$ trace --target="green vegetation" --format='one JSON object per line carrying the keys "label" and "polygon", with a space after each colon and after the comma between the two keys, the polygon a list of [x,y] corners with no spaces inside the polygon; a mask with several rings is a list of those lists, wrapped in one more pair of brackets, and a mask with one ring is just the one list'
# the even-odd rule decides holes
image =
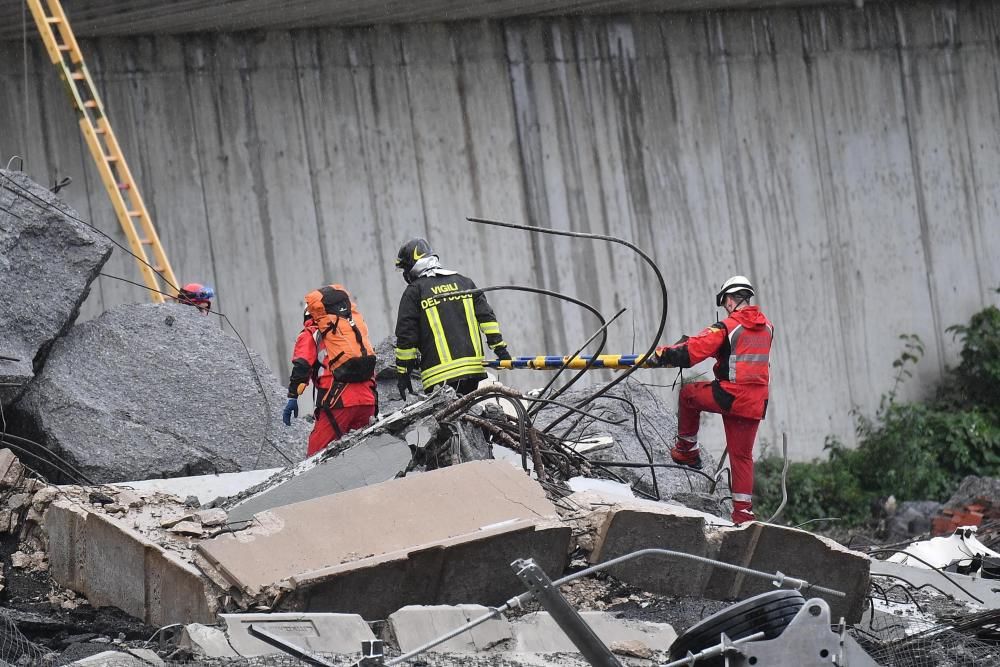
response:
{"label": "green vegetation", "polygon": [[[956,325],[947,330],[962,342],[961,363],[947,374],[929,401],[909,403],[897,402],[897,391],[923,355],[923,344],[916,335],[903,335],[904,351],[893,364],[896,373],[894,387],[882,397],[880,406],[872,418],[855,412],[858,449],[849,449],[832,436],[825,443],[826,458],[807,463],[791,463],[788,474],[789,499],[781,521],[794,525],[820,517],[841,517],[841,524],[855,525],[871,518],[870,503],[877,498],[892,495],[898,500],[945,500],[965,475],[1000,476],[1000,309],[991,306],[975,314],[966,326]],[[755,493],[758,517],[769,517],[780,503],[782,459],[772,449],[756,465]]]}

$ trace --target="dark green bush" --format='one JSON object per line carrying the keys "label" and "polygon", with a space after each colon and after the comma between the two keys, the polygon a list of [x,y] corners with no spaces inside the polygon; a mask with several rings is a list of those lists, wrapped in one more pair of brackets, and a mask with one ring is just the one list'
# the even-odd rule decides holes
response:
{"label": "dark green bush", "polygon": [[[974,315],[967,326],[954,326],[947,329],[962,341],[961,363],[944,378],[933,399],[925,402],[901,403],[896,401],[897,390],[923,354],[923,345],[915,335],[904,335],[904,353],[892,364],[896,371],[894,387],[885,394],[873,418],[855,412],[858,449],[848,449],[831,437],[825,444],[826,459],[790,464],[788,478],[789,500],[782,518],[786,523],[797,524],[817,517],[836,516],[848,524],[857,524],[870,517],[870,503],[878,497],[896,496],[897,501],[928,499],[944,501],[965,475],[1000,476],[1000,309],[991,306]],[[780,477],[783,460],[770,451],[757,463],[755,489],[759,516],[768,517],[781,502]]]}

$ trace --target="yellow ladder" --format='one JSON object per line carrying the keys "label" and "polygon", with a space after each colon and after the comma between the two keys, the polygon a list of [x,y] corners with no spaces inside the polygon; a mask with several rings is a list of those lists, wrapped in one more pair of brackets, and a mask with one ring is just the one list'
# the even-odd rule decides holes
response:
{"label": "yellow ladder", "polygon": [[159,303],[164,301],[164,293],[176,294],[177,281],[140,193],[105,114],[104,109],[75,37],[59,0],[26,0],[52,62],[60,68],[62,77],[68,88],[78,115],[79,124],[123,230],[134,254],[141,259],[139,263],[145,284],[149,288],[153,301]]}

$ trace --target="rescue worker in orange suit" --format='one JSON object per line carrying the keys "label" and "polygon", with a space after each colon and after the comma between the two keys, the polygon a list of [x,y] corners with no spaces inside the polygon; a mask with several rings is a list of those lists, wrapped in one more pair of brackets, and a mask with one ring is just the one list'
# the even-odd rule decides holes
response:
{"label": "rescue worker in orange suit", "polygon": [[413,393],[410,373],[419,366],[421,383],[427,393],[443,383],[453,387],[460,396],[476,389],[480,381],[487,377],[482,364],[485,358],[482,337],[499,360],[511,360],[495,315],[484,294],[450,297],[448,293],[476,289],[472,280],[452,270],[442,268],[438,257],[423,238],[415,238],[405,243],[398,252],[395,264],[408,285],[401,298],[395,327],[397,383],[402,399],[407,391]]}
{"label": "rescue worker in orange suit", "polygon": [[702,411],[722,414],[732,475],[733,521],[738,525],[755,519],[752,509],[753,475],[753,448],[759,424],[765,415],[769,396],[769,358],[774,328],[759,307],[749,304],[756,291],[745,276],[734,276],[726,281],[716,296],[717,305],[725,308],[727,317],[692,337],[683,336],[677,344],[657,347],[654,361],[660,366],[688,368],[710,357],[715,359],[714,372],[716,379],[711,382],[694,382],[683,385],[679,396],[677,441],[670,453],[674,463],[698,469],[702,467],[698,441],[699,422]]}
{"label": "rescue worker in orange suit", "polygon": [[319,330],[306,308],[304,312],[303,327],[295,342],[292,357],[292,366],[288,388],[288,400],[283,411],[283,423],[290,427],[292,416],[298,417],[298,397],[312,381],[315,409],[314,413],[315,421],[308,441],[307,456],[313,456],[349,431],[368,426],[377,409],[377,396],[374,378],[369,382],[335,383],[333,376],[329,369]]}

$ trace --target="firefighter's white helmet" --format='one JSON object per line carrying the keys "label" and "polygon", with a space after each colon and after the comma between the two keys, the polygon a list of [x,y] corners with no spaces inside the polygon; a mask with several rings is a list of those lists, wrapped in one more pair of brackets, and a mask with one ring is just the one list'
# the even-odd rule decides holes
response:
{"label": "firefighter's white helmet", "polygon": [[750,281],[747,277],[740,275],[736,275],[726,280],[719,291],[716,296],[717,307],[722,307],[724,297],[729,294],[743,290],[748,290],[752,296],[756,293]]}

